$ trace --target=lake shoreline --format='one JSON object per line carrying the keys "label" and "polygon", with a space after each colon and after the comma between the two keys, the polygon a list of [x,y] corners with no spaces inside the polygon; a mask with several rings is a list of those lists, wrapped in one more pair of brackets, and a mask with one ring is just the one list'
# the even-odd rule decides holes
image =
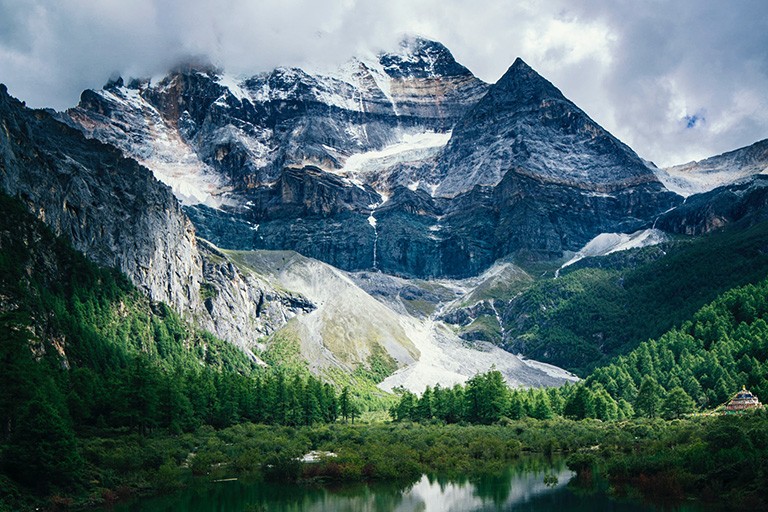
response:
{"label": "lake shoreline", "polygon": [[[570,468],[578,475],[599,474],[617,491],[685,503],[689,498],[750,508],[763,506],[760,488],[762,437],[768,429],[768,418],[763,413],[740,417],[698,418],[671,421],[657,420],[633,420],[622,422],[603,422],[596,420],[508,420],[496,425],[453,425],[401,422],[347,425],[341,424],[300,427],[242,424],[220,430],[204,427],[193,433],[171,436],[160,433],[144,437],[122,432],[109,432],[79,440],[89,479],[73,490],[39,497],[32,489],[6,488],[6,510],[47,509],[91,509],[110,503],[122,503],[133,498],[173,492],[194,481],[237,478],[272,483],[313,482],[313,486],[323,488],[343,483],[363,482],[368,483],[414,481],[426,473],[469,478],[497,473],[526,455],[565,457]],[[333,452],[337,457],[319,457],[317,462],[305,465],[299,459],[312,450]],[[732,458],[730,466],[719,463],[725,456]],[[740,446],[748,441],[750,450]]]}

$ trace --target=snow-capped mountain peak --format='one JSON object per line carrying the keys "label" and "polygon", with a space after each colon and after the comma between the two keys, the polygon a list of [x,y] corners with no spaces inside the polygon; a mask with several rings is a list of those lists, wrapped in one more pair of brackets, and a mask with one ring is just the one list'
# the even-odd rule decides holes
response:
{"label": "snow-capped mountain peak", "polygon": [[390,53],[382,52],[378,57],[380,63],[388,75],[393,78],[435,78],[441,76],[471,76],[472,74],[467,68],[456,62],[450,51],[441,43],[418,37],[405,37],[401,42],[399,51]]}
{"label": "snow-capped mountain peak", "polygon": [[[133,89],[117,83],[99,91],[86,91],[80,105],[68,112],[68,121],[88,135],[114,144],[146,165],[182,199],[202,235],[221,247],[235,249],[292,249],[348,270],[371,269],[416,276],[470,276],[485,269],[497,258],[523,250],[559,257],[563,250],[575,251],[600,232],[634,231],[672,206],[679,197],[666,191],[636,154],[599,126],[521,59],[516,60],[496,85],[488,86],[455,60],[445,45],[411,36],[394,51],[359,56],[332,72],[283,67],[248,77],[237,77],[210,66],[190,64]],[[562,209],[563,203],[578,205],[573,212]]]}

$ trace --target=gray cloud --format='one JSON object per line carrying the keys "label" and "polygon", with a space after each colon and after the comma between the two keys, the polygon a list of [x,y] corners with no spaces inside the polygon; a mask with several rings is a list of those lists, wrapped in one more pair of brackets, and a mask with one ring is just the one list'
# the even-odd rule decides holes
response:
{"label": "gray cloud", "polygon": [[0,0],[0,82],[6,83],[13,94],[33,105],[63,109],[75,104],[82,89],[99,87],[115,72],[128,76],[158,76],[183,57],[201,54],[231,72],[245,74],[267,70],[279,65],[306,65],[316,68],[334,67],[357,53],[393,47],[404,33],[416,33],[439,40],[453,51],[457,59],[486,81],[495,81],[519,55],[601,124],[644,156],[664,165],[704,157],[768,138],[768,4],[762,0],[731,2],[690,0],[624,1],[555,0],[546,2],[435,0],[391,0],[384,2],[361,0],[261,0],[257,2],[187,0]]}

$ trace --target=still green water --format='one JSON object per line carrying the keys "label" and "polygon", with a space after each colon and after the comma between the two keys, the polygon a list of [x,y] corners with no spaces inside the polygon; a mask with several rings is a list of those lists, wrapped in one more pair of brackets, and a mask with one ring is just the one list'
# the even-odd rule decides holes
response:
{"label": "still green water", "polygon": [[238,481],[220,482],[200,482],[179,493],[117,505],[109,509],[114,512],[336,512],[453,512],[476,511],[512,511],[571,512],[606,511],[647,512],[661,510],[699,512],[705,509],[689,505],[663,508],[637,502],[616,500],[599,491],[586,492],[567,485],[574,474],[561,463],[545,462],[528,460],[511,467],[497,475],[472,478],[444,478],[423,476],[418,481],[405,484],[382,483],[346,485],[333,487],[277,484],[260,482],[246,483]]}

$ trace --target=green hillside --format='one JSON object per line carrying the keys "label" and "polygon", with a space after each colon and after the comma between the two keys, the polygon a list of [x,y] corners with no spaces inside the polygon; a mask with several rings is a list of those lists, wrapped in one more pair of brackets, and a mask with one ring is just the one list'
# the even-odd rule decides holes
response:
{"label": "green hillside", "polygon": [[764,222],[747,228],[734,226],[704,237],[589,259],[564,270],[559,278],[539,280],[529,289],[508,303],[502,314],[506,334],[505,343],[510,350],[566,368],[585,377],[592,368],[608,363],[615,356],[626,353],[641,342],[658,336],[688,319],[700,308],[728,289],[750,283],[757,283],[768,275],[768,223]]}
{"label": "green hillside", "polygon": [[[112,481],[101,485],[119,485],[115,475],[129,470],[156,471],[164,461],[147,453],[128,463],[105,449],[82,451],[83,441],[95,435],[134,435],[142,438],[160,433],[177,435],[207,425],[219,428],[245,421],[292,425],[310,425],[356,414],[349,399],[340,404],[335,389],[303,372],[275,367],[263,370],[240,349],[192,327],[164,304],[151,302],[116,271],[97,267],[52,234],[48,228],[28,214],[18,201],[0,194],[0,390],[0,503],[17,503],[15,496],[46,495],[75,492],[90,482]],[[101,472],[106,468],[117,473],[108,478]]]}

